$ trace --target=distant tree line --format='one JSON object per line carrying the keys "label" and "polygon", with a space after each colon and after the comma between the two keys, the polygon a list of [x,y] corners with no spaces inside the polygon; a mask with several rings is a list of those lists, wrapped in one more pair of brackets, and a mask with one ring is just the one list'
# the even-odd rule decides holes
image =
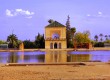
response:
{"label": "distant tree line", "polygon": [[7,42],[2,40],[0,40],[0,44],[7,44]]}
{"label": "distant tree line", "polygon": [[24,47],[28,49],[31,48],[45,48],[45,44],[44,33],[42,36],[39,32],[38,34],[35,38],[35,41],[33,41],[27,40],[23,41],[24,45]]}
{"label": "distant tree line", "polygon": [[45,44],[44,33],[42,36],[39,32],[37,36],[36,36],[34,41],[27,40],[23,41],[24,45],[24,48],[30,49],[31,48],[45,48]]}
{"label": "distant tree line", "polygon": [[104,43],[110,43],[110,35],[103,35],[101,32],[99,35],[95,35],[94,38],[94,47],[104,47]]}
{"label": "distant tree line", "polygon": [[45,48],[45,44],[44,33],[42,36],[39,32],[38,34],[35,38],[35,40],[34,41],[26,40],[22,41],[18,39],[18,37],[14,34],[13,33],[11,34],[7,37],[7,41],[4,41],[0,40],[0,44],[8,44],[9,49],[10,48],[14,48],[15,49],[19,48],[19,44],[23,42],[24,46],[25,49],[36,48]]}

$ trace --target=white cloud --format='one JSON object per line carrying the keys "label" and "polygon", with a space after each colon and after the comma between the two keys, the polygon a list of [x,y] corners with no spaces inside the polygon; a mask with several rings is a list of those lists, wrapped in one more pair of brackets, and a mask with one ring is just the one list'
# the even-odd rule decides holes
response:
{"label": "white cloud", "polygon": [[93,14],[87,14],[86,16],[90,18],[110,18],[110,15],[104,14],[102,12],[98,11],[97,14],[91,15]]}
{"label": "white cloud", "polygon": [[15,12],[15,13],[23,15],[29,15],[27,16],[34,15],[34,12],[31,12],[27,10],[20,9],[16,9]]}
{"label": "white cloud", "polygon": [[88,14],[87,14],[88,17],[92,15]]}
{"label": "white cloud", "polygon": [[14,16],[14,14],[12,14],[11,10],[6,9],[6,15],[10,17]]}
{"label": "white cloud", "polygon": [[7,9],[6,12],[6,16],[10,16],[11,17],[19,15],[23,15],[27,17],[28,18],[32,18],[32,15],[36,14],[35,13],[28,10],[19,9],[11,10]]}
{"label": "white cloud", "polygon": [[99,11],[98,14],[101,15],[102,15],[102,12]]}
{"label": "white cloud", "polygon": [[21,9],[16,9],[16,12],[21,12],[23,10]]}

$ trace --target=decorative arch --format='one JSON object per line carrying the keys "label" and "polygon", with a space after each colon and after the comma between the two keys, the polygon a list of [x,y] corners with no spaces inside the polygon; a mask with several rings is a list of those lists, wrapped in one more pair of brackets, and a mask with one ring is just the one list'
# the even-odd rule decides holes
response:
{"label": "decorative arch", "polygon": [[52,38],[53,39],[59,39],[60,37],[61,36],[57,33],[53,33]]}

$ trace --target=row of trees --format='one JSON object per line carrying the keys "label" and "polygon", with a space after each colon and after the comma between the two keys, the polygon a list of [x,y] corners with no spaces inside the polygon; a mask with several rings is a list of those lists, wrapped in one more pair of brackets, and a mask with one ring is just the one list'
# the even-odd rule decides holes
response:
{"label": "row of trees", "polygon": [[23,41],[24,45],[24,47],[28,49],[31,48],[45,48],[45,44],[44,33],[42,36],[39,32],[38,34],[35,38],[35,41],[33,41],[27,40]]}
{"label": "row of trees", "polygon": [[44,35],[42,35],[38,33],[38,35],[36,36],[34,41],[26,40],[22,41],[17,39],[19,38],[14,34],[13,33],[11,34],[7,37],[7,41],[0,41],[0,44],[8,44],[8,47],[11,48],[18,48],[20,43],[24,42],[22,43],[24,43],[24,47],[28,49],[31,48],[45,48],[45,44]]}
{"label": "row of trees", "polygon": [[[95,34],[94,38],[97,43],[98,41],[101,42],[105,41],[110,40],[110,35],[103,35],[102,33],[100,34],[98,35],[100,36],[96,35]],[[105,39],[102,38],[106,37],[105,38]]]}
{"label": "row of trees", "polygon": [[0,44],[5,44],[8,43],[2,40],[0,40]]}
{"label": "row of trees", "polygon": [[94,39],[94,46],[97,47],[104,47],[104,43],[110,43],[110,35],[103,35],[102,33],[98,35],[95,35],[94,37],[95,41]]}
{"label": "row of trees", "polygon": [[[36,36],[34,41],[26,40],[23,41],[17,39],[19,38],[14,34],[12,34],[7,37],[7,41],[5,42],[6,41],[0,41],[0,44],[6,44],[7,43],[9,46],[9,48],[18,48],[19,44],[22,42],[24,43],[24,47],[28,49],[31,48],[45,48],[45,43],[44,34],[42,35],[38,33],[38,35]],[[70,36],[68,40],[67,40],[69,44],[66,44],[70,47],[68,48],[73,48],[74,46],[73,45],[77,44],[78,45],[82,45],[84,43],[93,43],[95,47],[103,47],[104,46],[104,42],[100,41],[102,42],[98,42],[97,40],[93,41],[89,38],[90,34],[90,32],[88,31],[84,31],[83,33],[79,32],[75,33],[76,31],[76,29],[75,28],[71,28],[68,32],[67,36],[68,34]],[[102,40],[101,38],[100,40]],[[68,39],[68,36],[67,37]]]}
{"label": "row of trees", "polygon": [[[28,49],[31,48],[45,48],[45,42],[44,35],[42,35],[38,33],[39,34],[35,37],[35,41],[25,40],[23,41],[18,40],[17,36],[14,34],[9,35],[7,38],[8,44],[9,44],[9,48],[18,48],[19,44],[22,42],[24,43],[24,47]],[[72,44],[68,46],[73,47],[74,43],[74,39],[76,41],[78,45],[81,45],[83,43],[89,43],[91,41],[89,37],[90,34],[89,31],[86,31],[82,33],[80,32],[78,32],[74,34],[74,32],[75,28],[71,28],[71,35],[72,37],[70,42],[68,43],[70,44]],[[73,33],[72,31],[73,29]]]}

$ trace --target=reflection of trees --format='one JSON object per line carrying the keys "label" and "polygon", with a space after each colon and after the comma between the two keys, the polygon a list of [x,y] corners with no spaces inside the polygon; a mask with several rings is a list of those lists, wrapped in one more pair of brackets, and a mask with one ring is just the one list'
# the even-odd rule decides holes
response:
{"label": "reflection of trees", "polygon": [[25,61],[30,60],[31,56],[32,55],[26,55],[24,56],[24,60],[27,60]]}
{"label": "reflection of trees", "polygon": [[69,54],[67,58],[67,61],[70,62],[81,62],[90,61],[91,59],[91,58],[90,54]]}
{"label": "reflection of trees", "polygon": [[[16,63],[19,61],[17,60],[22,60],[24,62],[30,62],[31,61],[32,63],[33,59],[35,63],[35,61],[38,62],[48,62],[46,63],[53,62],[77,62],[86,61],[90,61],[91,57],[91,55],[89,54],[71,54],[71,51],[69,54],[69,51],[67,55],[67,51],[46,51],[46,54],[42,54],[30,55],[25,54],[24,56],[24,54],[20,54],[20,57],[17,52],[10,52],[8,57],[8,61],[6,62],[11,63]],[[0,60],[2,60],[2,57],[0,57]]]}
{"label": "reflection of trees", "polygon": [[3,60],[3,57],[1,55],[0,57],[0,62],[4,61]]}
{"label": "reflection of trees", "polygon": [[38,58],[38,62],[44,62],[45,60],[45,55],[43,54],[39,54],[41,55],[37,55],[36,58],[37,60]]}
{"label": "reflection of trees", "polygon": [[17,63],[18,61],[18,56],[16,52],[10,52],[8,57],[8,61],[6,62],[11,63]]}

